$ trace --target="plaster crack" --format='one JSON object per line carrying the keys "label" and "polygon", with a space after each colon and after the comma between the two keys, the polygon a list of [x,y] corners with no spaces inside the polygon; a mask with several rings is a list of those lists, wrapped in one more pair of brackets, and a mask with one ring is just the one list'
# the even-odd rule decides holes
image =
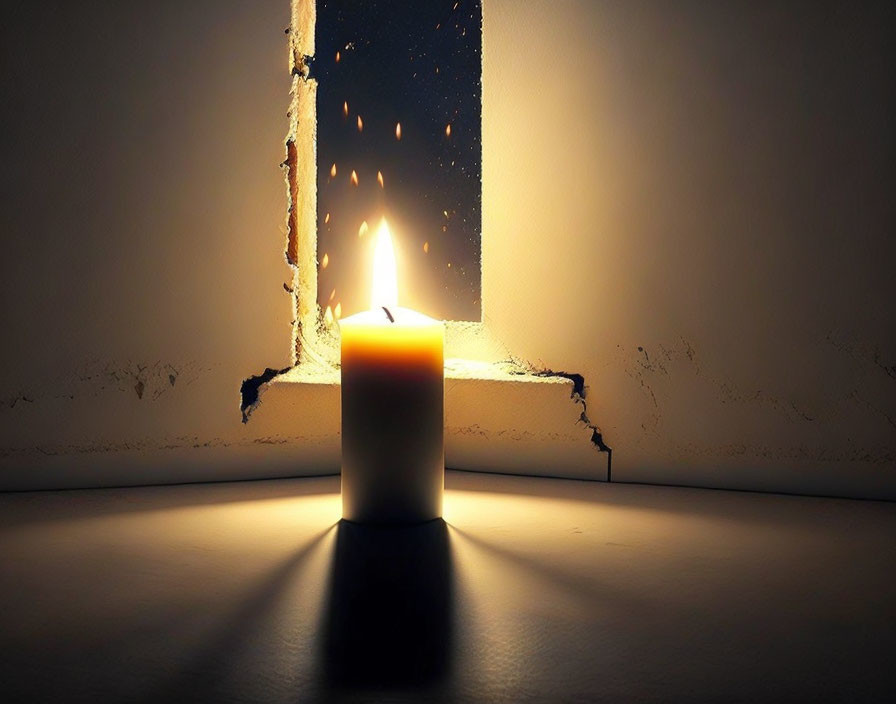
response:
{"label": "plaster crack", "polygon": [[255,408],[259,398],[260,387],[270,381],[277,376],[286,372],[291,368],[287,367],[279,370],[267,367],[263,373],[246,379],[242,383],[240,389],[241,400],[240,407],[243,423],[247,423],[250,415]]}
{"label": "plaster crack", "polygon": [[7,403],[10,409],[14,408],[18,402],[34,403],[34,399],[23,394],[19,394],[9,399]]}
{"label": "plaster crack", "polygon": [[586,389],[584,377],[580,374],[560,371],[547,370],[536,372],[536,376],[547,377],[561,377],[573,381],[573,389],[570,397],[577,403],[582,403],[582,410],[579,421],[592,431],[591,442],[600,452],[606,452],[608,456],[607,461],[607,481],[611,482],[612,450],[605,442],[600,428],[590,420],[587,414]]}

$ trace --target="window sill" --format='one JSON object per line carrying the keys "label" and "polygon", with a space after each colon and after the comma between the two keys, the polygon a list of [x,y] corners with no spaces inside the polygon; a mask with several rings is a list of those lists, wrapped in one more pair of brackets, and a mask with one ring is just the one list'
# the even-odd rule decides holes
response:
{"label": "window sill", "polygon": [[[529,371],[511,363],[487,363],[454,358],[446,360],[445,399],[446,426],[445,441],[447,467],[464,470],[608,481],[611,455],[586,415],[581,376]],[[248,425],[253,434],[295,438],[298,445],[305,434],[318,440],[315,452],[306,457],[296,454],[295,475],[339,472],[340,460],[340,401],[338,368],[298,365],[260,385],[257,400],[247,411]]]}

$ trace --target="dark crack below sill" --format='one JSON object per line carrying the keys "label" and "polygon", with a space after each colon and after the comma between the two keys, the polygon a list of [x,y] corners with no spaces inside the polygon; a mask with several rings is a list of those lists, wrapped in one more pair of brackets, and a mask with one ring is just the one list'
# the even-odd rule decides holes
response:
{"label": "dark crack below sill", "polygon": [[242,382],[240,389],[241,402],[240,407],[243,423],[247,423],[250,415],[256,406],[258,400],[260,387],[277,376],[284,373],[290,369],[290,367],[280,369],[266,368],[264,372],[258,375],[249,377]]}
{"label": "dark crack below sill", "polygon": [[587,414],[587,404],[585,398],[585,381],[582,374],[560,371],[547,370],[535,372],[535,376],[548,377],[559,377],[568,379],[573,382],[573,389],[570,397],[583,405],[583,409],[579,420],[592,431],[591,443],[600,451],[607,453],[607,482],[612,482],[612,449],[605,442],[601,431],[598,426],[591,422]]}

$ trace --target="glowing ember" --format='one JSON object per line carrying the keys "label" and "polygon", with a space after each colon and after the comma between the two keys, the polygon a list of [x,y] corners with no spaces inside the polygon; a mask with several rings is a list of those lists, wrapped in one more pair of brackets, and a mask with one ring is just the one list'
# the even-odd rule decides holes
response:
{"label": "glowing ember", "polygon": [[358,178],[357,174],[355,170],[352,170],[351,177],[351,183],[356,186],[358,185]]}
{"label": "glowing ember", "polygon": [[363,121],[360,115],[358,115],[357,120],[357,125],[359,132],[363,130]]}
{"label": "glowing ember", "polygon": [[450,137],[451,133],[451,126],[449,123],[446,127],[445,132],[446,136]]}
{"label": "glowing ember", "polygon": [[321,267],[322,269],[326,269],[328,265],[329,261],[329,258],[327,253],[325,253],[321,261]]}
{"label": "glowing ember", "polygon": [[429,249],[429,245],[428,241],[423,243],[423,249],[424,253],[428,253]]}
{"label": "glowing ember", "polygon": [[331,178],[335,178],[337,171],[336,165],[334,162],[330,170],[330,172]]}
{"label": "glowing ember", "polygon": [[329,296],[329,300],[332,301],[334,298],[336,293],[336,289],[334,288]]}
{"label": "glowing ember", "polygon": [[324,221],[325,224],[328,224],[330,219],[330,213],[326,213]]}
{"label": "glowing ember", "polygon": [[397,140],[401,140],[402,133],[401,126],[400,122],[396,124],[395,132],[396,138]]}
{"label": "glowing ember", "polygon": [[383,178],[382,173],[383,172],[379,171],[377,173],[377,180],[382,189],[383,187],[384,189],[384,182]]}
{"label": "glowing ember", "polygon": [[368,225],[366,221],[366,220],[361,223],[361,224],[359,228],[358,235],[360,237],[364,236],[368,231]]}
{"label": "glowing ember", "polygon": [[347,116],[349,111],[348,110],[348,106],[347,101],[345,101],[343,107],[343,112],[345,116]]}
{"label": "glowing ember", "polygon": [[337,63],[339,63],[341,58],[341,55],[339,51],[337,51],[335,57],[336,64]]}

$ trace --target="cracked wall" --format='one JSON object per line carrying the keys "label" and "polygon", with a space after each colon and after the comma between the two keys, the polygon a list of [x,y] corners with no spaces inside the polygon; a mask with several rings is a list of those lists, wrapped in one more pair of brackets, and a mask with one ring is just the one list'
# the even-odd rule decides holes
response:
{"label": "cracked wall", "polygon": [[[834,4],[812,13],[788,7],[532,2],[485,0],[483,11],[483,287],[489,354],[500,360],[510,351],[536,368],[576,370],[588,383],[586,418],[599,419],[602,441],[613,448],[613,479],[894,498],[896,326],[893,322],[893,101],[887,99],[893,17],[872,5]],[[238,388],[249,373],[291,364],[290,327],[309,311],[293,310],[290,290],[309,283],[285,263],[283,160],[314,164],[313,157],[284,154],[283,133],[308,105],[285,116],[287,94],[308,96],[309,82],[284,70],[284,30],[290,23],[288,0],[253,3],[201,2],[152,8],[132,1],[105,8],[24,6],[0,30],[7,57],[0,86],[7,108],[0,166],[9,189],[3,200],[2,327],[5,337],[0,368],[0,477],[5,487],[58,479],[64,484],[175,480],[297,473],[330,455],[333,437],[317,435],[314,398],[273,431],[240,422]],[[458,419],[456,429],[475,433],[475,419]],[[298,266],[312,256],[296,249],[289,255]]]}
{"label": "cracked wall", "polygon": [[318,345],[317,327],[319,322],[317,303],[317,248],[316,225],[317,220],[316,113],[316,80],[309,75],[314,50],[315,3],[292,0],[290,24],[286,29],[289,48],[289,71],[291,83],[286,144],[285,176],[288,199],[287,211],[286,258],[292,269],[293,277],[291,283],[285,287],[293,302],[293,363],[308,357],[307,349]]}

